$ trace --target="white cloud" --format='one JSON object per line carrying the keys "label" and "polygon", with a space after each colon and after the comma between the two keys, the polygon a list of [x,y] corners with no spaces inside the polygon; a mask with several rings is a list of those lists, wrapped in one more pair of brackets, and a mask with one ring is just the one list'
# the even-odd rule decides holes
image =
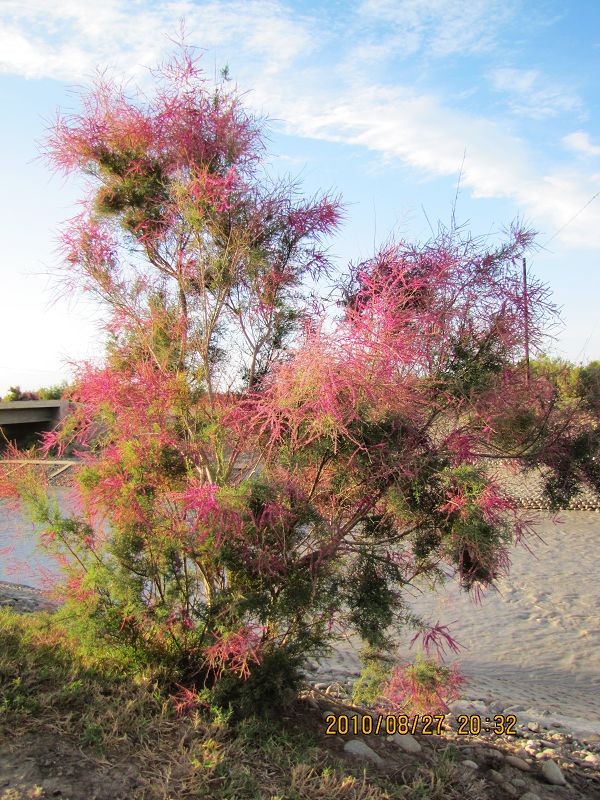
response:
{"label": "white cloud", "polygon": [[561,113],[579,111],[582,104],[578,96],[564,87],[557,85],[549,85],[537,70],[525,70],[510,68],[498,68],[491,73],[491,81],[494,89],[507,94],[509,107],[513,113],[536,119],[540,119],[557,116]]}
{"label": "white cloud", "polygon": [[514,0],[471,0],[467,3],[461,0],[366,0],[360,3],[358,10],[363,22],[385,23],[391,28],[392,34],[388,40],[389,48],[393,47],[399,54],[409,55],[421,49],[426,50],[428,54],[441,57],[453,54],[465,54],[486,51],[494,46],[499,29],[513,16],[518,3]]}
{"label": "white cloud", "polygon": [[596,156],[600,155],[600,145],[595,145],[591,140],[588,133],[581,131],[577,131],[565,136],[562,140],[566,147],[578,153],[588,156]]}
{"label": "white cloud", "polygon": [[105,0],[95,5],[67,0],[31,0],[25,3],[15,0],[3,0],[0,12],[0,72],[19,74],[29,78],[49,77],[69,82],[88,77],[99,66],[109,65],[125,77],[141,74],[144,65],[155,63],[168,45],[167,34],[175,35],[181,19],[185,19],[187,37],[192,42],[201,42],[204,48],[213,48],[225,44],[231,49],[238,47],[249,57],[259,57],[265,72],[277,72],[289,65],[300,53],[309,53],[314,43],[304,18],[293,17],[276,0],[241,0],[197,3],[192,0],[176,0],[158,5],[120,0]]}

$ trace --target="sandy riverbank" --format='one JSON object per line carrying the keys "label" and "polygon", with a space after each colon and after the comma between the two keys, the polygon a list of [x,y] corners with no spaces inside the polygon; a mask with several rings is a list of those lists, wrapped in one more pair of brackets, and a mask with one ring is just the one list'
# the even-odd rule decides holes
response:
{"label": "sandy riverbank", "polygon": [[[510,577],[500,580],[498,591],[487,592],[479,606],[452,581],[438,594],[415,594],[411,601],[412,608],[430,622],[448,624],[463,648],[457,657],[467,681],[462,695],[500,707],[521,706],[523,719],[561,721],[569,728],[583,732],[600,734],[600,561],[597,554],[600,547],[600,517],[594,513],[568,511],[560,514],[556,523],[550,514],[537,514],[536,530],[542,538],[529,541],[533,555],[523,547],[513,549]],[[334,655],[322,663],[319,671],[322,676],[344,677],[356,674],[359,666],[357,644],[351,641],[338,647]],[[414,653],[405,647],[399,654],[410,658]]]}

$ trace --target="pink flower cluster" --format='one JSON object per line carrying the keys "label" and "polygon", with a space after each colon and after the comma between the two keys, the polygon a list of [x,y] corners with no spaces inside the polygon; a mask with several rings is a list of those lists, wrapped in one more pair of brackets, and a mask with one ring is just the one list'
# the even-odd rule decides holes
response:
{"label": "pink flower cluster", "polygon": [[225,671],[234,672],[243,678],[248,678],[250,674],[250,663],[260,664],[260,645],[266,629],[261,626],[250,627],[243,624],[237,631],[229,631],[220,635],[215,633],[217,641],[205,651],[206,664],[219,676]]}

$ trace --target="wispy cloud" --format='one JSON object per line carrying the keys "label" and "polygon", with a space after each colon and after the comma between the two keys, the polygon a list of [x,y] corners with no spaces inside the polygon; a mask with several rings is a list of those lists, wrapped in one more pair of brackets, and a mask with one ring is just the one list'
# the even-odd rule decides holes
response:
{"label": "wispy cloud", "polygon": [[308,137],[363,146],[387,159],[400,161],[429,176],[457,176],[466,151],[461,184],[470,190],[475,198],[509,198],[548,236],[565,226],[560,238],[569,244],[588,247],[600,247],[600,228],[597,209],[593,206],[573,219],[600,186],[598,177],[575,169],[567,170],[540,163],[524,140],[507,132],[503,123],[454,110],[433,95],[418,94],[409,88],[366,85],[360,90],[354,85],[351,91],[337,97],[313,96],[311,102],[288,102],[287,97],[273,87],[268,88],[271,105],[286,122],[288,131]]}
{"label": "wispy cloud", "polygon": [[506,94],[508,106],[513,113],[536,119],[541,119],[556,116],[563,113],[580,111],[582,107],[582,102],[575,92],[569,90],[563,86],[550,84],[538,71],[533,69],[527,70],[511,68],[499,68],[491,72],[491,81],[494,89]]}
{"label": "wispy cloud", "polygon": [[597,145],[592,142],[588,133],[583,131],[576,131],[564,137],[562,141],[568,149],[587,156],[600,156],[600,145]]}
{"label": "wispy cloud", "polygon": [[393,48],[399,55],[411,55],[422,49],[429,55],[440,57],[457,54],[463,55],[485,51],[495,46],[498,34],[502,27],[513,15],[519,4],[516,0],[471,0],[467,3],[462,0],[395,0],[363,0],[358,7],[361,23],[386,23],[388,34],[386,38],[388,48]]}

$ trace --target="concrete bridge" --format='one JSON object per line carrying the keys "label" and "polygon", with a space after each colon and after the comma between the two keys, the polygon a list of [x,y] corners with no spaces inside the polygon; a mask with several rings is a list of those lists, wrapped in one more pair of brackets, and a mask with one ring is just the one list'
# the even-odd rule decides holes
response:
{"label": "concrete bridge", "polygon": [[0,402],[0,448],[5,437],[10,441],[22,442],[26,438],[53,429],[66,414],[68,409],[68,401],[62,400],[38,400],[32,401]]}

